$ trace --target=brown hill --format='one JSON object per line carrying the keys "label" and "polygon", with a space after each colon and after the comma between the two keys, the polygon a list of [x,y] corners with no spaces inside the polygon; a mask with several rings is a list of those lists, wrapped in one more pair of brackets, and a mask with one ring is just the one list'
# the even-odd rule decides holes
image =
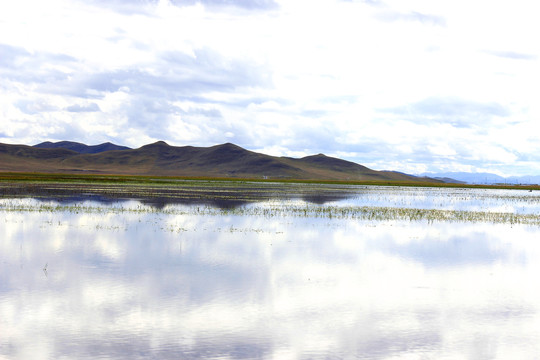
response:
{"label": "brown hill", "polygon": [[[117,174],[197,177],[218,177],[290,179],[340,180],[377,181],[433,181],[433,179],[420,178],[396,172],[376,171],[355,163],[321,154],[302,158],[276,157],[250,151],[236,145],[229,143],[208,147],[199,147],[187,146],[179,147],[171,146],[161,140],[157,142],[134,149],[112,150],[93,153],[84,153],[59,147],[44,148],[21,145],[0,144],[0,172],[39,172],[62,173]],[[80,148],[87,149],[82,143]],[[74,143],[67,142],[70,146]]]}
{"label": "brown hill", "polygon": [[89,146],[81,143],[68,141],[52,142],[47,141],[33,146],[39,148],[61,148],[66,149],[73,150],[80,153],[90,153],[88,154],[97,153],[113,150],[125,150],[129,149],[128,147],[116,145],[109,142],[103,143],[102,144]]}

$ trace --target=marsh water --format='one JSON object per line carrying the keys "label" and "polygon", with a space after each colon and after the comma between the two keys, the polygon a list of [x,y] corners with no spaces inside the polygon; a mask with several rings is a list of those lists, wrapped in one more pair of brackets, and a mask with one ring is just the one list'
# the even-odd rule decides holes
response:
{"label": "marsh water", "polygon": [[271,196],[246,198],[240,193],[215,202],[213,196],[190,197],[187,201],[145,198],[64,197],[9,197],[0,198],[0,359],[391,359],[395,358],[480,359],[540,358],[540,194],[521,190],[493,190],[311,185],[308,193],[298,185],[271,190]]}

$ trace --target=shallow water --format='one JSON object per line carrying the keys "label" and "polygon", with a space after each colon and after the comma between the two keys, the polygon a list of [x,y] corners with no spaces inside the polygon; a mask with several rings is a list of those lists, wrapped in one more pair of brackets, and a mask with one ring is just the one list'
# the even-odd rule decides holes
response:
{"label": "shallow water", "polygon": [[[169,205],[157,209],[136,201],[112,203],[86,202],[61,209],[36,211],[9,208],[14,203],[36,209],[44,202],[30,199],[0,199],[0,359],[109,359],[186,358],[223,359],[251,358],[272,359],[317,359],[462,358],[479,359],[534,358],[540,356],[540,252],[540,227],[505,223],[426,221],[367,220],[344,217],[287,216],[283,210],[267,217],[254,212],[195,212],[196,205]],[[472,192],[388,188],[360,190],[351,196],[316,206],[343,206],[358,205],[477,209],[537,214],[538,200],[527,192]],[[307,200],[281,198],[277,203],[282,208]],[[274,201],[244,205],[258,208],[275,207]]]}

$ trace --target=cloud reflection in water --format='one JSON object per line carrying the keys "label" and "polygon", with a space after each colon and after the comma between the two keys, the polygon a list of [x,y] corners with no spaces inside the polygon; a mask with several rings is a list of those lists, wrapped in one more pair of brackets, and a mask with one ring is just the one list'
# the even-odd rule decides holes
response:
{"label": "cloud reflection in water", "polygon": [[[379,359],[403,356],[438,358],[466,357],[477,358],[528,356],[538,353],[540,291],[535,276],[540,269],[540,248],[537,228],[524,226],[442,223],[429,225],[412,222],[376,222],[341,219],[167,214],[158,212],[131,213],[1,212],[0,247],[0,355],[11,359],[68,357],[75,358],[249,358],[284,359],[343,357]],[[42,270],[47,263],[47,276]]]}

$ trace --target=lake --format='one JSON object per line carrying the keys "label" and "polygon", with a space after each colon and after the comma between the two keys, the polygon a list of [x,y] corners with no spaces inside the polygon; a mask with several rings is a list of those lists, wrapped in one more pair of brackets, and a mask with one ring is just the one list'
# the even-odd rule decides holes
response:
{"label": "lake", "polygon": [[396,358],[479,359],[539,358],[540,346],[540,192],[509,190],[282,184],[245,184],[239,189],[223,189],[209,182],[204,187],[171,197],[112,196],[94,193],[55,196],[51,193],[0,198],[0,359],[392,359]]}

